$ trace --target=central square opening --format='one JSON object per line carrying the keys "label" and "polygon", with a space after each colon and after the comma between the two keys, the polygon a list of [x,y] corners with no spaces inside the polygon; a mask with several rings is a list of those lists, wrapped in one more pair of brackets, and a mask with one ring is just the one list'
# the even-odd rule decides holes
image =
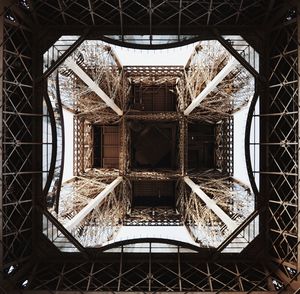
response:
{"label": "central square opening", "polygon": [[199,123],[189,123],[188,126],[188,169],[203,170],[213,168],[215,167],[215,125],[204,123],[197,122]]}
{"label": "central square opening", "polygon": [[131,138],[131,168],[152,170],[169,169],[177,169],[177,142],[178,122],[161,122],[139,121],[131,121],[129,123]]}
{"label": "central square opening", "polygon": [[133,110],[148,111],[158,111],[162,112],[167,111],[176,111],[176,92],[175,85],[169,84],[166,82],[159,85],[145,85],[141,83],[132,85],[131,102],[132,108]]}
{"label": "central square opening", "polygon": [[175,208],[175,181],[142,181],[133,181],[133,188],[132,192],[133,196],[133,207],[166,207]]}
{"label": "central square opening", "polygon": [[113,168],[118,169],[119,167],[120,141],[120,127],[117,125],[108,125],[104,126],[98,125],[94,125],[93,128],[93,167],[100,168]]}

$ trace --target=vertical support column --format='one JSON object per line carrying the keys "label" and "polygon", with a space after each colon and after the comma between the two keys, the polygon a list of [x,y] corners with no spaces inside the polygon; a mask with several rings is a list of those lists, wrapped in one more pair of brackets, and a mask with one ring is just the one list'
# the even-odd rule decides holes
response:
{"label": "vertical support column", "polygon": [[[4,33],[4,4],[2,0],[0,3],[0,100],[1,98],[0,105],[0,149],[1,147],[0,154],[0,182],[1,180],[0,187],[0,268],[3,268],[3,253],[4,255],[3,248],[3,215],[2,211],[3,207],[3,172],[2,168],[3,156],[2,157],[3,151],[3,123],[2,125],[3,117],[2,113],[3,111],[3,83],[4,65],[3,61]],[[3,277],[4,276],[0,275],[0,284],[2,284]]]}
{"label": "vertical support column", "polygon": [[233,123],[234,117],[232,116],[228,118],[228,131],[227,138],[229,142],[227,142],[227,147],[229,144],[229,150],[226,151],[227,155],[225,156],[229,157],[229,161],[227,158],[228,166],[228,171],[229,175],[233,175],[234,172],[233,167],[234,157],[234,153],[230,151],[233,150],[234,142],[233,128],[234,122]]}
{"label": "vertical support column", "polygon": [[84,165],[83,167],[85,171],[93,166],[92,158],[93,146],[92,140],[93,142],[92,133],[92,125],[89,121],[85,120],[84,125]]}
{"label": "vertical support column", "polygon": [[125,118],[123,117],[120,124],[120,143],[121,149],[119,159],[119,168],[122,175],[123,175],[126,173],[127,167],[128,151],[127,136],[127,129],[125,121]]}
{"label": "vertical support column", "polygon": [[84,121],[80,118],[78,118],[75,114],[74,119],[74,140],[73,142],[74,146],[73,153],[74,162],[73,171],[75,177],[84,171]]}
{"label": "vertical support column", "polygon": [[73,160],[74,158],[73,167],[73,172],[74,176],[77,176],[79,173],[79,141],[78,137],[79,135],[79,122],[80,124],[78,117],[75,115],[74,114],[73,123],[74,134],[73,139]]}
{"label": "vertical support column", "polygon": [[[298,1],[297,3],[297,29],[298,59],[297,58],[298,66],[298,104],[297,102],[298,108],[298,128],[297,135],[298,145],[297,143],[298,151],[298,156],[297,169],[298,175],[297,180],[297,184],[298,194],[297,192],[298,197],[297,218],[297,224],[298,244],[300,241],[300,213],[299,215],[300,207],[300,170],[299,166],[300,156],[300,113],[299,109],[300,101],[300,74],[299,76],[300,70],[300,13],[300,4]],[[298,246],[297,249],[297,266],[298,274],[300,271],[300,246]],[[297,282],[300,282],[300,275],[298,275],[297,278]]]}
{"label": "vertical support column", "polygon": [[179,150],[179,167],[181,175],[184,176],[186,171],[187,166],[187,122],[185,117],[183,116],[181,120],[180,118],[179,125],[179,143],[180,141]]}
{"label": "vertical support column", "polygon": [[179,290],[181,293],[182,289],[182,285],[181,272],[181,263],[180,252],[180,248],[181,247],[177,246],[177,256],[178,272],[178,280]]}
{"label": "vertical support column", "polygon": [[148,289],[149,293],[151,291],[152,281],[152,244],[150,241],[149,246],[149,259],[148,263],[149,261],[148,276]]}
{"label": "vertical support column", "polygon": [[79,130],[80,134],[79,136],[80,152],[80,173],[83,173],[84,171],[84,156],[85,152],[84,147],[84,134],[85,130],[84,119],[81,119],[80,121]]}
{"label": "vertical support column", "polygon": [[73,175],[76,176],[77,174],[77,143],[76,139],[77,127],[77,120],[76,115],[74,115],[73,120],[73,128],[74,132],[73,139]]}
{"label": "vertical support column", "polygon": [[120,292],[121,287],[122,277],[123,261],[123,256],[124,248],[122,244],[121,247],[121,254],[120,259],[119,270],[118,285],[117,291]]}

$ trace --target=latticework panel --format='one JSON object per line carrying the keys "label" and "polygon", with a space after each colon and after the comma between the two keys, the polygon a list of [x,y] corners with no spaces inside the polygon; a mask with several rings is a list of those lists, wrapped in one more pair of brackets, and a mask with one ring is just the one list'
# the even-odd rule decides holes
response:
{"label": "latticework panel", "polygon": [[226,172],[230,175],[233,175],[233,152],[231,152],[233,148],[233,117],[229,117],[228,119],[225,119],[218,124],[216,126],[216,164],[218,168],[222,170],[222,172]]}
{"label": "latticework panel", "polygon": [[107,1],[99,2],[91,0],[66,2],[56,1],[36,1],[32,7],[35,12],[37,20],[42,24],[65,24],[88,25],[113,25],[121,26],[121,32],[126,26],[146,25],[153,24],[153,28],[166,25],[179,25],[179,29],[181,24],[190,25],[214,25],[223,24],[231,25],[243,23],[259,23],[263,21],[266,14],[269,10],[266,2],[262,0],[248,1],[186,1],[180,1],[176,2],[168,1],[150,1],[146,0],[142,1]]}
{"label": "latticework panel", "polygon": [[83,172],[84,172],[84,119],[77,118],[79,117],[78,116],[74,116],[74,158],[74,169],[73,171],[74,175],[78,175]]}
{"label": "latticework panel", "polygon": [[[271,291],[297,288],[296,280],[299,272],[298,263],[298,234],[297,230],[298,212],[298,128],[298,55],[297,26],[290,13],[287,23],[274,29],[271,36],[269,100],[262,97],[262,109],[261,124],[263,133],[261,185],[263,202],[268,202],[269,219],[266,223],[262,219],[263,229],[270,246],[256,242],[252,247],[266,248],[271,254],[271,263],[262,259],[260,264],[254,259],[249,264],[243,261],[254,257],[245,253],[234,257],[236,262],[228,263],[217,255],[194,255],[181,254],[164,257],[160,255],[102,254],[83,249],[84,254],[69,255],[59,254],[52,243],[34,242],[34,248],[40,255],[32,255],[33,231],[40,229],[32,220],[32,199],[39,200],[41,169],[38,168],[40,140],[33,141],[40,131],[39,95],[33,95],[33,65],[39,57],[33,58],[34,40],[30,30],[19,24],[16,17],[10,11],[5,14],[4,39],[1,33],[1,47],[4,57],[4,72],[0,74],[3,81],[3,180],[1,248],[4,272],[9,275],[20,269],[11,279],[15,289],[26,286],[34,291],[44,290],[50,293],[56,290],[67,291],[181,291],[233,292]],[[160,32],[178,34],[175,38],[180,41],[183,32],[199,31],[199,26],[218,26],[227,25],[228,32],[236,31],[244,25],[261,25],[274,16],[275,21],[279,19],[278,13],[288,1],[243,1],[178,1],[178,5],[173,1],[78,1],[31,1],[21,0],[18,15],[27,15],[26,19],[29,23],[53,25],[52,32],[64,24],[67,31],[95,24],[100,26],[91,28],[99,34],[120,33],[124,38],[124,28],[136,34],[146,30],[152,40],[152,34]],[[184,147],[181,151],[181,162],[185,161]],[[78,149],[81,155],[75,157],[82,161],[83,151]],[[96,254],[101,262],[94,262]]]}
{"label": "latticework panel", "polygon": [[270,253],[275,264],[273,269],[275,273],[281,277],[285,284],[294,283],[291,279],[296,280],[297,270],[299,270],[297,260],[298,260],[299,234],[297,226],[297,221],[299,212],[298,201],[298,193],[299,172],[298,168],[299,136],[298,132],[299,98],[299,85],[298,60],[299,44],[297,32],[297,23],[295,19],[279,27],[272,31],[271,37],[270,54],[269,99],[268,107],[262,106],[262,115],[261,122],[266,128],[265,138],[266,144],[262,150],[266,156],[265,169],[262,174],[262,181],[265,186],[265,196],[269,196],[269,221]]}
{"label": "latticework panel", "polygon": [[[120,255],[110,256],[110,261],[87,263],[66,263],[58,265],[51,263],[40,263],[35,267],[36,278],[33,282],[32,289],[48,289],[64,291],[135,291],[139,292],[150,291],[205,291],[209,292],[216,291],[266,291],[268,287],[267,271],[262,264],[232,263],[219,264],[207,263],[199,263],[192,261],[191,256],[182,261],[179,254],[172,256],[172,259],[176,262],[170,262],[171,258],[167,260],[158,256],[142,256],[138,259],[133,260],[129,254],[118,254]],[[258,283],[258,281],[265,281]]]}
{"label": "latticework panel", "polygon": [[0,3],[0,39],[0,53],[3,49],[3,72],[0,73],[0,77],[3,81],[3,91],[1,94],[3,101],[1,105],[3,118],[2,125],[2,145],[3,149],[2,174],[3,188],[1,214],[3,225],[2,229],[3,231],[1,247],[3,245],[3,260],[1,265],[5,270],[12,265],[16,269],[21,267],[22,262],[30,256],[32,248],[32,202],[34,174],[38,175],[42,171],[34,172],[33,151],[35,143],[33,143],[34,127],[39,115],[35,113],[33,102],[33,78],[32,59],[33,53],[30,43],[32,39],[32,34],[30,30],[20,25],[17,19],[10,10],[6,12],[3,17],[2,5]]}
{"label": "latticework panel", "polygon": [[92,167],[92,150],[93,146],[92,137],[92,126],[89,122],[85,121],[84,128],[84,170],[85,170]]}

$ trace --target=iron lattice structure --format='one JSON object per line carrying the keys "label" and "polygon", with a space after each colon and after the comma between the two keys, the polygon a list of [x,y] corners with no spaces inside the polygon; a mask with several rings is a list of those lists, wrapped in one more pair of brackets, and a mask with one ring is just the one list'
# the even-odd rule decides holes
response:
{"label": "iron lattice structure", "polygon": [[[274,292],[292,293],[300,288],[299,230],[299,170],[298,166],[299,144],[299,70],[298,66],[299,46],[299,12],[296,1],[241,1],[150,1],[70,1],[52,0],[20,1],[6,0],[0,2],[0,42],[2,151],[2,187],[0,229],[0,259],[1,265],[0,290],[5,293],[18,293],[20,288],[27,287],[23,293],[51,293],[69,291],[76,293],[92,291],[125,291],[148,292],[180,291],[225,292],[232,291],[241,293],[260,292]],[[75,243],[78,252],[71,255],[59,252],[57,248],[42,235],[41,223],[43,203],[42,176],[50,172],[42,166],[42,144],[43,89],[42,54],[62,35],[80,35],[69,48],[57,48],[57,57],[46,71],[47,75],[54,70],[84,38],[111,38],[113,42],[137,48],[161,48],[187,43],[194,39],[219,39],[221,34],[240,34],[261,54],[261,74],[257,92],[260,96],[261,112],[258,116],[261,125],[260,152],[262,160],[258,172],[262,188],[257,201],[260,208],[260,235],[245,251],[237,255],[226,255],[201,251],[195,255],[182,252],[180,246],[172,258],[153,253],[135,255],[124,253],[124,247],[131,244],[120,244],[120,251],[113,253],[87,250]],[[132,35],[147,35],[147,44],[137,44],[138,40]],[[234,53],[230,43],[224,44]],[[172,40],[172,44],[163,41]]]}

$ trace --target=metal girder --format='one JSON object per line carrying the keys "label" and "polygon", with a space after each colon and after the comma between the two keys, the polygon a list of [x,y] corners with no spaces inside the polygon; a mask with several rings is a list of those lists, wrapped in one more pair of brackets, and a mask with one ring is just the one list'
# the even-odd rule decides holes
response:
{"label": "metal girder", "polygon": [[111,48],[110,49],[110,54],[114,60],[119,70],[121,70],[123,67],[121,62],[114,50]]}
{"label": "metal girder", "polygon": [[[298,244],[300,241],[300,190],[300,182],[299,184],[300,178],[300,170],[299,166],[300,156],[300,115],[299,107],[300,103],[300,5],[298,1],[297,4],[297,8],[296,6],[297,16],[297,33],[298,53],[297,51],[298,57],[298,119],[298,131],[297,129],[298,135],[298,146],[297,144],[298,150],[298,188],[297,193],[298,197],[297,210],[298,211],[297,215],[297,225],[298,233],[297,231],[298,239]],[[297,253],[297,268],[298,274],[300,271],[300,246],[298,246]],[[296,281],[300,282],[300,275],[299,274]]]}
{"label": "metal girder", "polygon": [[97,84],[77,65],[75,61],[70,58],[69,58],[65,60],[65,63],[69,69],[71,69],[85,84],[103,100],[107,105],[109,107],[116,112],[119,116],[123,115],[123,111],[117,106],[111,98],[107,96]]}
{"label": "metal girder", "polygon": [[179,158],[180,166],[181,176],[184,176],[186,172],[187,166],[187,159],[188,147],[188,143],[186,139],[187,137],[188,128],[188,124],[186,119],[182,119],[179,123],[179,139],[181,143],[179,146]]}
{"label": "metal girder", "polygon": [[184,115],[188,116],[201,102],[204,99],[217,87],[217,85],[221,83],[224,79],[239,63],[234,57],[231,57],[225,67],[214,77],[212,81],[209,82],[203,90],[197,97],[193,99],[190,105],[185,109],[184,114]]}
{"label": "metal girder", "polygon": [[[4,71],[3,62],[3,55],[4,47],[3,49],[4,37],[4,4],[2,1],[0,4],[0,95],[1,99],[0,104],[0,143],[2,147],[3,141],[3,124],[2,126],[3,119],[2,115],[3,109],[3,75]],[[4,250],[2,240],[3,242],[3,215],[2,211],[3,205],[3,197],[2,199],[3,191],[3,186],[1,183],[0,188],[0,243],[0,266],[3,266],[3,262]],[[0,179],[4,178],[3,177],[3,173],[2,165],[3,155],[2,151],[1,149],[0,156]],[[1,274],[0,279],[0,283],[4,282],[3,281],[3,277]]]}
{"label": "metal girder", "polygon": [[[119,27],[119,34],[127,31],[125,24],[143,25],[148,27],[148,34],[154,33],[154,22],[150,19],[156,20],[155,26],[173,25],[177,35],[184,23],[191,26],[202,25],[211,25],[242,24],[242,20],[254,24],[263,22],[268,5],[262,4],[260,0],[257,0],[246,6],[242,1],[234,5],[230,2],[221,3],[216,1],[212,1],[201,3],[197,1],[183,2],[181,6],[172,3],[164,2],[158,4],[148,0],[147,5],[143,5],[137,1],[123,1],[120,5],[120,0],[113,3],[106,1],[92,5],[82,5],[77,1],[73,1],[79,9],[76,13],[72,13],[73,6],[66,4],[61,7],[58,7],[47,3],[36,5],[35,10],[37,17],[44,20],[42,10],[48,10],[58,16],[56,21],[61,24],[69,24],[71,20],[77,24],[101,25],[108,25],[115,22]],[[251,9],[255,8],[261,12],[254,14]],[[163,17],[163,11],[170,11]],[[50,19],[47,23],[53,23]],[[179,21],[184,22],[180,25]]]}
{"label": "metal girder", "polygon": [[[261,180],[266,186],[262,187],[262,193],[268,196],[268,238],[271,242],[268,251],[275,263],[272,267],[271,277],[280,282],[286,288],[290,287],[294,289],[299,289],[299,163],[299,65],[299,33],[296,21],[299,16],[289,20],[281,13],[282,25],[272,28],[270,33],[269,64],[269,73],[268,103],[261,105],[260,123],[265,126],[263,134],[261,148],[266,161],[262,166],[261,175]],[[296,269],[291,265],[298,265]]]}
{"label": "metal girder", "polygon": [[131,171],[127,173],[126,177],[128,177],[128,179],[132,181],[145,180],[149,181],[168,180],[175,180],[182,175],[181,174],[180,172],[175,172],[171,170],[166,170],[163,172],[157,172],[137,171]]}
{"label": "metal girder", "polygon": [[216,124],[216,147],[215,151],[216,157],[216,167],[231,176],[233,175],[233,154],[231,151],[233,147],[233,117],[229,117],[225,119]]}
{"label": "metal girder", "polygon": [[87,33],[85,33],[75,41],[68,49],[57,58],[57,60],[53,60],[51,63],[51,65],[44,73],[42,77],[43,78],[45,78],[51,75],[59,66],[59,65],[63,63],[68,56],[70,56],[71,53],[75,51],[78,46],[83,42],[87,35]]}
{"label": "metal girder", "polygon": [[287,289],[289,290],[290,289],[294,291],[299,290],[300,286],[300,283],[296,281],[292,281],[291,278],[286,275],[282,270],[272,263],[269,263],[269,266],[271,270],[271,272],[273,272],[275,273],[277,277],[279,277],[281,282],[283,282],[286,288]]}
{"label": "metal girder", "polygon": [[[51,292],[47,290],[23,290],[23,294],[76,294],[82,294],[82,291],[51,291]],[[286,290],[288,291],[282,291],[279,293],[286,294],[295,294],[295,292],[291,290]],[[267,292],[265,291],[251,291],[251,294],[264,294]],[[234,292],[230,291],[218,291],[218,294],[231,294]],[[248,291],[236,291],[233,293],[238,294],[247,294],[250,292]],[[96,294],[99,292],[95,291],[84,291],[85,294]],[[201,294],[211,294],[215,292],[207,291],[201,291]],[[278,291],[269,291],[266,293],[271,294],[278,294]],[[129,292],[123,291],[118,291],[118,294],[126,294]],[[183,293],[188,294],[192,294],[195,292],[191,291],[186,291]],[[10,292],[12,294],[20,294],[18,293],[20,292],[12,290],[14,291]],[[109,294],[113,294],[116,292],[105,291],[105,293]],[[159,293],[162,294],[168,294],[169,292],[160,291]],[[130,293],[135,294],[141,293],[138,291],[135,291]],[[143,291],[143,293],[153,293],[151,292]],[[182,292],[173,292],[177,294]],[[151,280],[150,278],[149,283]]]}
{"label": "metal girder", "polygon": [[123,178],[121,177],[116,178],[113,182],[106,186],[104,190],[88,203],[79,213],[64,225],[65,228],[70,231],[71,230],[77,226],[85,217],[103,201],[115,188],[117,186],[121,183]]}
{"label": "metal girder", "polygon": [[188,177],[186,176],[184,179],[185,183],[189,185],[193,192],[195,192],[206,205],[211,210],[225,223],[227,227],[230,231],[234,231],[237,227],[238,226],[235,221],[234,221],[217,205],[215,201],[208,196],[207,196],[205,192]]}
{"label": "metal girder", "polygon": [[[250,280],[254,278],[261,280],[267,278],[267,273],[261,264],[248,264],[242,262],[238,264],[232,262],[225,264],[203,263],[198,266],[194,255],[184,258],[176,253],[163,257],[154,253],[148,254],[132,255],[124,252],[125,248],[120,248],[120,253],[107,258],[103,255],[102,262],[63,263],[59,267],[55,268],[55,263],[47,262],[42,262],[38,267],[36,273],[36,280],[32,282],[31,290],[36,291],[50,289],[55,292],[68,290],[68,281],[75,279],[73,286],[74,292],[84,285],[84,291],[104,291],[108,292],[112,291],[137,292],[159,292],[172,291],[180,293],[181,289],[187,292],[198,292],[211,293],[217,291],[220,293],[243,293],[252,289],[251,293],[258,291],[267,291],[267,283],[255,284],[257,283]],[[105,273],[105,277],[99,285],[98,279],[101,274]],[[237,276],[241,278],[238,283]],[[169,262],[171,257],[174,262]],[[225,279],[228,283],[223,283]]]}
{"label": "metal girder", "polygon": [[[42,144],[40,141],[34,141],[34,133],[33,126],[35,121],[41,118],[40,114],[35,112],[35,104],[33,100],[33,53],[31,49],[32,34],[30,29],[22,25],[21,16],[16,17],[11,9],[7,9],[8,1],[2,1],[0,5],[1,10],[0,15],[1,26],[0,43],[1,60],[0,65],[1,114],[1,157],[1,206],[0,253],[1,268],[6,270],[8,266],[23,267],[28,261],[32,251],[33,235],[33,196],[39,188],[35,189],[33,185],[34,180],[42,174],[42,170],[37,170],[32,158],[35,148]],[[37,124],[36,131],[40,131]]]}
{"label": "metal girder", "polygon": [[217,40],[229,51],[232,56],[237,59],[239,63],[249,71],[253,76],[257,78],[261,78],[261,74],[258,73],[255,68],[240,55],[227,40],[225,40],[218,32],[217,36]]}
{"label": "metal girder", "polygon": [[[197,264],[190,268],[186,265],[174,266],[180,268],[180,275],[174,275],[174,267],[168,269],[160,267],[152,262],[144,263],[139,260],[140,266],[130,267],[124,257],[122,267],[112,263],[102,267],[94,263],[90,264],[86,262],[80,266],[78,259],[72,257],[72,262],[66,263],[61,267],[61,259],[55,264],[44,263],[38,266],[36,274],[33,278],[33,288],[38,290],[25,290],[24,293],[37,292],[42,293],[44,288],[46,293],[55,293],[55,287],[61,291],[71,291],[81,293],[85,291],[96,291],[100,289],[108,291],[112,289],[121,290],[129,288],[138,291],[149,291],[149,284],[152,291],[168,289],[176,290],[185,289],[196,289],[204,293],[215,291],[222,293],[232,292],[239,293],[249,292],[254,293],[264,292],[272,288],[265,285],[266,278],[271,280],[272,276],[266,276],[259,266],[253,264],[249,269],[244,268],[242,260],[236,265],[228,266],[223,260],[207,266],[197,260]],[[295,231],[295,224],[297,219],[299,225],[299,218],[296,218],[299,211],[299,199],[292,192],[298,191],[299,169],[295,170],[289,167],[295,164],[295,158],[288,159],[293,154],[299,154],[299,135],[294,149],[290,149],[294,143],[283,141],[293,135],[298,126],[295,121],[299,121],[298,109],[289,111],[293,102],[292,97],[296,94],[288,92],[293,87],[292,75],[296,76],[298,91],[299,89],[299,79],[297,73],[290,73],[286,74],[279,68],[294,68],[293,53],[281,48],[288,44],[295,48],[290,39],[291,25],[285,24],[286,28],[283,33],[278,31],[278,35],[283,34],[284,38],[274,38],[275,42],[273,50],[278,48],[280,57],[285,63],[277,68],[275,54],[271,54],[271,68],[279,82],[271,81],[271,86],[278,85],[281,99],[277,99],[274,93],[270,105],[270,112],[266,114],[271,124],[271,129],[268,128],[270,139],[267,143],[271,153],[269,170],[262,172],[262,178],[269,182],[271,188],[267,196],[271,197],[270,204],[271,216],[269,220],[272,232],[270,238],[272,255],[277,259],[276,263],[283,266],[296,263],[299,271],[299,246],[291,246],[292,242],[287,235],[299,240],[299,232]],[[195,19],[194,28],[184,25],[177,29],[182,33],[200,32],[202,20],[218,25],[228,32],[239,32],[245,28],[249,33],[249,30],[257,30],[260,26],[257,20],[264,13],[258,13],[254,8],[255,14],[253,20],[254,26],[245,27],[241,20],[246,18],[251,19],[252,15],[241,3],[236,10],[227,0],[224,7],[218,7],[212,0],[212,9],[209,21],[207,12],[199,13],[200,18],[196,19],[198,12],[193,8],[193,4],[201,6],[198,0],[184,3],[180,13],[182,22]],[[90,24],[88,15],[96,17],[93,21],[99,26],[93,28],[95,34],[99,35],[98,29],[107,34],[109,28],[119,33],[119,26],[109,27],[99,23],[99,19],[109,23],[109,21],[97,16],[104,6],[102,18],[105,14],[105,1],[99,2],[98,11],[82,8],[76,16],[72,15],[71,6],[77,6],[80,1],[75,1],[65,6],[61,6],[59,10],[48,1],[36,1],[35,13],[38,19],[47,26],[52,22],[57,30],[75,32]],[[11,222],[3,225],[7,228],[16,226],[13,221],[22,218],[25,223],[31,222],[29,209],[25,212],[31,204],[26,205],[28,199],[23,199],[19,189],[26,194],[30,190],[31,174],[30,169],[24,171],[8,170],[4,176],[13,178],[9,185],[9,189],[13,188],[11,196],[16,195],[17,199],[9,199],[5,194],[3,199],[13,208],[13,214],[20,211],[21,215],[17,218],[11,215]],[[18,231],[11,230],[3,237],[9,245],[7,251],[11,252],[8,265],[18,263],[21,268],[27,257],[29,236],[23,233],[32,229],[26,225]],[[30,124],[30,120],[24,120],[21,114],[26,113],[30,119],[31,110],[27,111],[21,109],[31,102],[30,89],[24,96],[20,95],[17,102],[10,99],[8,103],[14,102],[14,108],[3,113],[16,124],[3,127],[13,134],[14,139],[18,139],[23,130],[27,132],[26,128],[20,127],[25,123]],[[128,5],[137,5],[136,1],[127,1],[124,11],[115,11],[113,7],[106,11],[108,17],[114,22],[114,15],[123,13],[124,24],[128,22],[127,12],[131,15],[137,15],[136,24],[141,23],[148,12],[144,7],[140,15]],[[16,145],[13,140],[4,145],[14,146],[11,154],[3,153],[4,157],[14,154],[17,164],[22,157],[22,152],[28,150],[28,142],[21,142]],[[15,48],[27,48],[27,44],[22,38],[22,27],[14,25],[14,30],[8,31],[5,38],[11,38],[15,35],[21,33],[18,41],[13,41]],[[152,27],[153,34],[163,30],[171,32],[174,25],[171,22],[169,26]],[[123,28],[125,32],[148,31],[148,27],[140,28],[136,25]],[[61,17],[66,25],[62,26],[46,15],[46,11],[51,15],[56,15],[58,23]],[[12,93],[22,87],[10,79]],[[239,27],[231,25],[231,19],[237,20],[235,16],[240,15],[240,11],[244,11],[238,19]],[[100,278],[108,278],[102,285],[98,284],[101,273],[106,273]],[[12,72],[25,76],[16,66]],[[170,15],[164,18],[171,20],[178,11],[174,13],[170,11]],[[158,12],[164,11],[157,8],[151,17],[156,17]],[[193,273],[197,273],[197,282],[192,282]],[[25,156],[25,164],[19,167],[27,167],[27,160]],[[261,3],[258,1],[253,1],[253,6]],[[8,215],[3,218],[5,224],[8,219]],[[171,5],[169,0],[162,5]],[[205,26],[205,32],[209,31],[210,27]],[[118,281],[118,285],[114,288],[114,281]],[[165,21],[160,17],[158,23]],[[21,246],[25,250],[17,251]],[[281,293],[290,293],[282,289]],[[268,10],[268,14],[273,15],[272,11]],[[145,271],[143,267],[152,268]],[[229,9],[234,17],[230,17]],[[15,154],[20,151],[19,158]],[[291,132],[285,132],[288,127]],[[133,282],[133,276],[138,282]],[[147,286],[142,285],[147,280]],[[277,291],[271,291],[268,293],[277,293]],[[8,236],[15,236],[9,240]],[[181,280],[181,287],[177,281]],[[3,165],[7,164],[4,158]],[[293,209],[296,201],[296,210]],[[132,47],[138,47],[134,43]],[[284,84],[290,84],[286,88]],[[275,113],[279,113],[277,119]],[[36,174],[41,172],[35,170]],[[285,90],[289,94],[284,94]],[[16,95],[9,98],[18,97]],[[297,96],[297,106],[299,101]],[[282,124],[287,124],[283,128]],[[278,169],[274,171],[274,167]]]}
{"label": "metal girder", "polygon": [[83,120],[79,118],[75,115],[73,119],[74,133],[73,146],[73,156],[74,160],[73,169],[73,174],[75,175],[79,175],[79,174],[84,172],[84,139],[83,141],[84,135],[84,120]]}

